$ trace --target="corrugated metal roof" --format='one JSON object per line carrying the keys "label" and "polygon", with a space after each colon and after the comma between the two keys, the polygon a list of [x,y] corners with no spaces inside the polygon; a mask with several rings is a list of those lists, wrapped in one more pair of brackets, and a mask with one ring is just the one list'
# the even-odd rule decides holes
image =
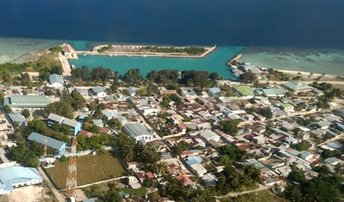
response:
{"label": "corrugated metal roof", "polygon": [[70,119],[66,118],[65,118],[62,123],[66,125],[74,128],[79,124],[81,125],[81,123],[75,120]]}
{"label": "corrugated metal roof", "polygon": [[126,125],[125,123],[124,129],[128,134],[129,135],[134,138],[135,138],[141,135],[151,135],[151,134],[145,127],[138,123],[127,123]]}
{"label": "corrugated metal roof", "polygon": [[36,180],[41,181],[43,180],[37,169],[33,168],[17,166],[16,165],[14,166],[10,166],[2,168],[0,168],[0,185],[3,185],[12,186],[18,183],[24,183],[33,180],[38,181]]}
{"label": "corrugated metal roof", "polygon": [[64,117],[61,116],[53,113],[50,113],[48,117],[48,119],[58,123],[61,123],[63,121]]}
{"label": "corrugated metal roof", "polygon": [[105,87],[97,86],[95,87],[94,88],[93,86],[92,91],[97,94],[99,93],[106,92],[106,88]]}
{"label": "corrugated metal roof", "polygon": [[26,95],[12,95],[14,96],[10,96],[11,102],[11,104],[20,103],[20,104],[25,103],[48,103],[48,98],[45,96]]}
{"label": "corrugated metal roof", "polygon": [[53,74],[49,75],[49,83],[51,84],[58,83],[62,85],[64,84],[63,81],[62,76],[57,74]]}
{"label": "corrugated metal roof", "polygon": [[[34,141],[41,144],[48,144],[46,145],[57,150],[60,150],[66,143],[52,138],[50,137],[45,136],[38,133],[33,132],[29,135],[28,140]],[[45,140],[46,139],[48,140]]]}
{"label": "corrugated metal roof", "polygon": [[42,107],[46,106],[49,102],[48,97],[44,96],[28,95],[13,95],[4,98],[4,105],[7,105],[15,107]]}
{"label": "corrugated metal roof", "polygon": [[8,114],[11,120],[14,122],[22,123],[27,121],[26,119],[22,114],[18,113],[10,113],[12,114]]}

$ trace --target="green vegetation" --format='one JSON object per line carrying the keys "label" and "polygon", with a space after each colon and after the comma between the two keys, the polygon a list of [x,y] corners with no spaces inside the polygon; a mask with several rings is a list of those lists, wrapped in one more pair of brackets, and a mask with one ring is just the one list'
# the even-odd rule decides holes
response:
{"label": "green vegetation", "polygon": [[7,147],[6,150],[6,155],[10,160],[15,161],[19,163],[24,166],[33,167],[37,167],[39,163],[38,159],[34,152],[24,144],[21,143],[16,146],[18,147],[10,147],[12,148]]}
{"label": "green vegetation", "polygon": [[99,54],[100,53],[104,53],[103,52],[111,50],[112,46],[113,45],[108,45],[106,46],[101,47],[103,48],[98,49]]}
{"label": "green vegetation", "polygon": [[242,195],[235,197],[231,197],[226,199],[222,199],[219,201],[224,202],[287,202],[288,200],[281,198],[277,196],[270,191],[266,190],[262,191],[257,192]]}
{"label": "green vegetation", "polygon": [[147,51],[161,53],[185,53],[188,55],[199,55],[204,53],[205,52],[205,48],[199,47],[187,47],[183,48],[177,47],[165,47],[149,46],[146,46],[141,48],[141,49]]}
{"label": "green vegetation", "polygon": [[[78,157],[78,185],[83,185],[112,178],[119,177],[125,174],[125,170],[124,169],[119,161],[116,156],[107,152],[93,156],[92,155],[82,156]],[[66,179],[68,166],[68,162],[60,162],[62,161],[56,163],[55,167],[50,168],[46,169],[47,172],[58,188],[61,189],[65,187],[66,183]]]}
{"label": "green vegetation", "polygon": [[294,144],[291,145],[291,148],[293,148],[299,151],[304,151],[308,150],[311,146],[311,144],[309,142],[305,141],[301,141],[301,142]]}
{"label": "green vegetation", "polygon": [[61,46],[56,46],[49,49],[49,50],[54,53],[59,53],[63,51],[61,50],[63,50]]}
{"label": "green vegetation", "polygon": [[160,160],[161,156],[160,155],[153,146],[149,145],[150,144],[143,145],[139,143],[136,143],[134,139],[129,138],[126,134],[120,133],[117,138],[116,145],[118,152],[121,158],[127,162],[134,161],[140,162],[144,163],[147,170],[156,171],[158,170],[157,165],[156,163]]}
{"label": "green vegetation", "polygon": [[71,73],[73,82],[77,84],[86,84],[92,82],[97,83],[101,83],[105,84],[111,79],[117,80],[119,78],[118,77],[117,73],[107,68],[101,67],[92,68],[91,71],[87,66],[83,66],[80,68],[76,68],[72,69]]}
{"label": "green vegetation", "polygon": [[227,133],[233,136],[237,134],[238,130],[238,125],[240,122],[240,120],[224,120],[220,122],[221,129],[226,133]]}
{"label": "green vegetation", "polygon": [[284,81],[288,81],[289,80],[289,76],[286,74],[277,70],[273,69],[269,69],[268,71],[268,75],[267,76],[268,80]]}
{"label": "green vegetation", "polygon": [[255,73],[250,72],[246,72],[242,74],[241,74],[239,78],[242,82],[247,83],[253,83],[257,82],[257,77]]}
{"label": "green vegetation", "polygon": [[246,157],[245,153],[237,148],[236,146],[232,145],[225,145],[217,149],[220,155],[219,160],[220,164],[225,166],[227,165],[231,165],[235,162],[237,161],[242,162]]}
{"label": "green vegetation", "polygon": [[22,112],[22,114],[27,120],[30,116],[30,111],[28,109],[24,109]]}
{"label": "green vegetation", "polygon": [[114,138],[108,135],[98,134],[100,135],[98,135],[91,137],[87,137],[82,135],[78,135],[77,140],[78,140],[77,149],[79,151],[87,150],[91,149],[95,149],[97,151],[101,151],[102,146],[105,145],[114,145]]}
{"label": "green vegetation", "polygon": [[73,118],[73,110],[72,106],[71,106],[67,103],[62,101],[58,101],[58,102],[51,103],[46,106],[45,111],[46,115],[49,115],[50,113],[54,113],[59,115],[62,116],[69,118]]}
{"label": "green vegetation", "polygon": [[125,193],[133,195],[142,196],[146,194],[147,193],[147,189],[144,187],[142,187],[137,189],[125,188],[119,190]]}
{"label": "green vegetation", "polygon": [[325,202],[340,201],[340,195],[343,189],[342,181],[342,177],[335,175],[330,175],[330,172],[326,171],[324,173],[320,172],[318,177],[313,178],[309,180],[306,179],[303,171],[296,169],[298,168],[293,168],[293,170],[288,176],[288,183],[286,191],[286,196],[289,200],[294,201],[320,201]]}
{"label": "green vegetation", "polygon": [[195,188],[191,186],[186,186],[181,182],[171,176],[166,176],[164,181],[167,181],[167,184],[163,186],[159,186],[159,192],[161,196],[177,201],[184,201],[197,202],[202,201],[215,202],[215,198],[213,197],[217,194],[216,193],[215,191],[207,188],[201,189],[203,188],[197,187]]}
{"label": "green vegetation", "polygon": [[70,94],[66,91],[63,92],[64,95],[60,101],[48,104],[45,109],[45,114],[48,115],[51,113],[53,113],[69,118],[73,118],[73,111],[76,110],[80,110],[86,103],[83,97],[78,92],[74,91]]}
{"label": "green vegetation", "polygon": [[164,96],[161,103],[160,102],[160,106],[166,109],[170,108],[169,107],[169,103],[173,101],[174,103],[177,107],[183,105],[184,102],[183,101],[179,96],[175,94],[172,94],[168,96]]}

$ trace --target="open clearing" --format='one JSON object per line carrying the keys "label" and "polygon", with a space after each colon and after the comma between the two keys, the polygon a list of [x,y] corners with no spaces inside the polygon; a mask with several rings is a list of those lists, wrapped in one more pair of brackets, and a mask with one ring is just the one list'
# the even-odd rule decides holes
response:
{"label": "open clearing", "polygon": [[31,201],[41,202],[56,201],[52,194],[50,190],[43,185],[38,185],[40,186],[28,186],[17,188],[15,188],[13,192],[9,194],[1,196],[0,198],[0,202],[20,202],[33,202]]}
{"label": "open clearing", "polygon": [[[78,186],[79,186],[118,177],[125,175],[125,171],[121,164],[115,155],[108,153],[100,154],[94,156],[90,155],[78,157],[78,164],[77,168],[78,172],[77,176],[78,182]],[[46,169],[47,172],[59,190],[60,189],[64,189],[66,184],[67,171],[68,167],[68,161],[66,162],[57,162],[55,167]]]}
{"label": "open clearing", "polygon": [[274,194],[270,191],[269,190],[265,190],[263,191],[256,192],[254,193],[244,194],[237,197],[232,197],[230,198],[234,200],[232,201],[243,202],[271,202],[269,201],[278,202],[287,202],[288,200],[281,198]]}

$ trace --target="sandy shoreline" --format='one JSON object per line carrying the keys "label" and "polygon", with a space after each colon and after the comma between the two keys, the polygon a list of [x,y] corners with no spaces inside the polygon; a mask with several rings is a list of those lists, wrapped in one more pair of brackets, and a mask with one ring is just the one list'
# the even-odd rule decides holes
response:
{"label": "sandy shoreline", "polygon": [[[205,57],[209,54],[216,49],[216,45],[212,47],[201,47],[205,49],[205,50],[206,51],[199,55],[189,55],[185,52],[169,52],[164,53],[162,52],[153,52],[148,50],[144,50],[145,47],[150,47],[152,46],[134,45],[111,45],[113,51],[109,51],[99,52],[99,50],[103,48],[109,46],[107,45],[98,45],[100,46],[96,46],[90,51],[77,51],[75,52],[79,55],[94,55],[111,56],[109,57],[116,56],[138,57],[158,57],[179,58],[201,58]],[[189,47],[184,47],[164,46],[155,46],[153,47],[164,48],[191,48]]]}
{"label": "sandy shoreline", "polygon": [[290,70],[288,70],[274,69],[280,72],[294,76],[300,76],[304,78],[309,78],[307,79],[313,80],[319,78],[322,80],[343,80],[344,77],[342,77],[338,75],[328,74],[316,73],[304,71]]}

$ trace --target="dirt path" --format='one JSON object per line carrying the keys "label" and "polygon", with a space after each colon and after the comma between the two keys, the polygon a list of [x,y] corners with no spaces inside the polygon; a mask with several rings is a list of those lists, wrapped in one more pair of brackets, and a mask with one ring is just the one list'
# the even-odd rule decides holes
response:
{"label": "dirt path", "polygon": [[258,184],[259,187],[256,189],[240,192],[231,192],[225,195],[221,196],[217,196],[216,198],[223,198],[232,197],[236,197],[240,195],[251,193],[257,192],[270,189],[270,187],[261,185],[262,184]]}

